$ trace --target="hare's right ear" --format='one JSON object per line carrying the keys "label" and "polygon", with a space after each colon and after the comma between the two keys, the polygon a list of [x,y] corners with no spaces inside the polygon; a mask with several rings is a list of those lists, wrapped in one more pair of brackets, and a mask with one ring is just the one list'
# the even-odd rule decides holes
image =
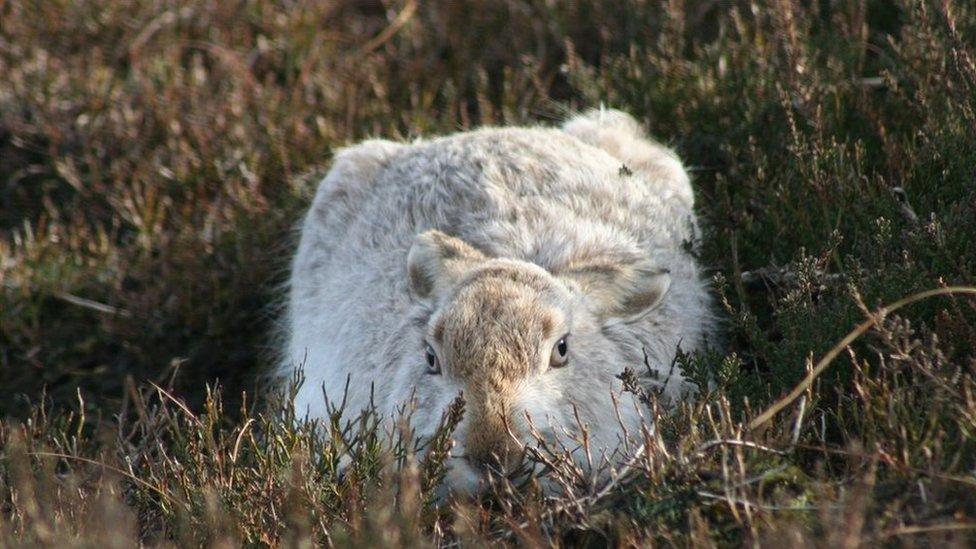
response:
{"label": "hare's right ear", "polygon": [[584,266],[562,273],[562,276],[575,280],[590,299],[593,309],[598,315],[601,321],[607,324],[632,322],[638,320],[661,304],[670,287],[671,279],[668,270],[661,268],[651,261],[646,259],[623,265],[596,265]]}
{"label": "hare's right ear", "polygon": [[436,297],[448,290],[469,270],[478,263],[486,259],[485,255],[462,240],[448,235],[438,230],[429,230],[418,235],[408,255],[407,261],[410,291],[419,298]]}

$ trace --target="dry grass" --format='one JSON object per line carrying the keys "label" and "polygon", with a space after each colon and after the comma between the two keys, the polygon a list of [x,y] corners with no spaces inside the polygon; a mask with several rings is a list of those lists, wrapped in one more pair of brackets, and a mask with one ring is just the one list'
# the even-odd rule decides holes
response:
{"label": "dry grass", "polygon": [[[800,3],[787,0],[556,2],[529,0],[438,2],[83,2],[0,2],[0,416],[0,540],[2,545],[275,545],[594,544],[857,546],[976,544],[976,298],[944,289],[976,284],[976,8],[967,2],[923,0]],[[291,231],[333,149],[366,136],[408,137],[488,124],[548,121],[602,102],[630,111],[675,146],[692,167],[708,232],[701,260],[711,269],[727,317],[724,350],[681,358],[680,365],[701,381],[718,381],[700,399],[666,412],[644,394],[658,433],[635,433],[631,450],[603,466],[616,471],[609,483],[595,482],[566,460],[560,448],[539,448],[530,456],[550,470],[545,482],[563,487],[558,497],[502,478],[482,500],[439,504],[435,496],[457,404],[429,452],[419,454],[406,421],[394,434],[378,429],[375,413],[333,418],[335,438],[321,441],[310,426],[295,427],[286,405],[255,391],[269,353],[276,294],[294,240]],[[880,307],[932,289],[942,292],[891,312]],[[352,460],[339,476],[339,458]]]}

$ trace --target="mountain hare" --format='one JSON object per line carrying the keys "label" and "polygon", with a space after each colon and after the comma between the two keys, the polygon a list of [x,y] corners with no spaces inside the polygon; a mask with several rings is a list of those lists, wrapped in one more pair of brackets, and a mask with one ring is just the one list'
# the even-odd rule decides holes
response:
{"label": "mountain hare", "polygon": [[302,368],[305,380],[294,401],[300,417],[325,418],[329,403],[345,402],[347,413],[373,405],[390,415],[398,406],[413,403],[412,423],[421,437],[434,433],[447,406],[462,392],[467,406],[448,463],[447,484],[456,491],[476,491],[485,467],[513,467],[521,443],[532,443],[531,429],[549,440],[579,432],[581,422],[589,431],[589,448],[610,453],[626,431],[636,436],[644,414],[616,376],[626,367],[645,373],[644,360],[661,375],[646,378],[647,385],[672,398],[683,395],[687,383],[673,365],[678,347],[688,352],[701,347],[711,326],[706,285],[687,245],[698,236],[689,178],[676,154],[646,137],[633,117],[615,110],[597,110],[572,118],[560,128],[487,128],[408,144],[372,139],[340,151],[319,188],[304,223],[290,282],[284,371]]}

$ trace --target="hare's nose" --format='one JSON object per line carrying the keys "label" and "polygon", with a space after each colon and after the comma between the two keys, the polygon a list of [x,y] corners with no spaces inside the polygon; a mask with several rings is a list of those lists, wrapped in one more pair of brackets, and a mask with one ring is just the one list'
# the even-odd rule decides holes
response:
{"label": "hare's nose", "polygon": [[511,433],[506,429],[499,428],[499,425],[484,424],[478,425],[472,425],[467,438],[467,450],[464,455],[465,460],[476,469],[483,471],[490,470],[498,472],[506,472],[517,467],[521,460],[521,451]]}
{"label": "hare's nose", "polygon": [[465,455],[471,465],[482,470],[493,468],[497,470],[507,470],[518,462],[521,452],[521,446],[518,441],[518,430],[513,420],[516,414],[512,408],[510,399],[503,390],[485,384],[471,387],[465,430]]}
{"label": "hare's nose", "polygon": [[464,456],[465,460],[474,468],[483,472],[491,471],[497,473],[506,474],[518,468],[521,462],[521,453],[507,445],[498,448],[498,452],[484,453],[469,453]]}

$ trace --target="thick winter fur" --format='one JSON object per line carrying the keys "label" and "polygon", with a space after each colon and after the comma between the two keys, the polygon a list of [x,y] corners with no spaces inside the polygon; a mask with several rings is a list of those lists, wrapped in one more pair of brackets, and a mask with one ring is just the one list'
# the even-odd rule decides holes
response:
{"label": "thick winter fur", "polygon": [[[434,431],[446,406],[462,391],[468,407],[457,433],[448,481],[457,490],[475,490],[484,464],[510,465],[521,441],[530,442],[527,416],[545,437],[554,438],[578,431],[573,407],[590,430],[591,447],[609,452],[620,444],[621,423],[635,434],[642,413],[615,377],[626,367],[641,370],[645,354],[660,378],[647,381],[672,398],[681,398],[687,386],[679,371],[669,376],[678,346],[687,351],[701,348],[711,327],[707,289],[687,244],[697,239],[692,190],[682,164],[673,152],[646,137],[630,115],[605,109],[574,117],[561,128],[490,128],[406,144],[372,139],[340,152],[319,189],[304,224],[291,278],[285,371],[303,366],[305,381],[294,402],[298,413],[314,418],[326,415],[326,397],[356,412],[372,403],[389,412],[414,398],[413,424],[422,436]],[[563,337],[569,349],[565,365],[552,356]],[[427,344],[435,354],[439,373],[428,366]]]}

